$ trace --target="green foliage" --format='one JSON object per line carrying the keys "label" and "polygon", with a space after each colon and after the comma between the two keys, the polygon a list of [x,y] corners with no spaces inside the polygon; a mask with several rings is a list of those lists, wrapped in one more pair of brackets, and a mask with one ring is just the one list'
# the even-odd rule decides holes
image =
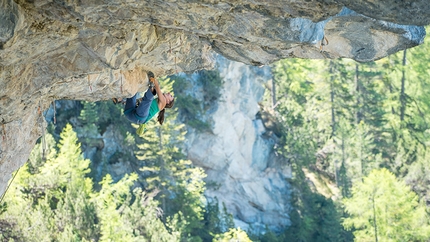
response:
{"label": "green foliage", "polygon": [[97,110],[96,103],[92,102],[83,101],[83,108],[81,111],[80,115],[80,119],[86,124],[95,124],[97,123],[99,119]]}
{"label": "green foliage", "polygon": [[202,114],[202,109],[199,101],[195,98],[189,95],[185,95],[187,96],[178,96],[177,99],[178,103],[178,107],[182,109],[184,114],[185,115],[189,117],[194,117]]}
{"label": "green foliage", "polygon": [[195,118],[187,122],[187,126],[188,125],[193,128],[200,132],[205,132],[210,131],[211,128],[209,123],[202,121],[199,119]]}
{"label": "green foliage", "polygon": [[135,189],[132,194],[129,189],[137,178],[137,174],[126,175],[126,176],[116,183],[113,183],[112,179],[108,174],[101,183],[102,187],[99,193],[93,194],[93,201],[97,208],[99,216],[100,222],[101,241],[158,241],[179,241],[178,233],[173,229],[169,232],[163,223],[159,218],[159,209],[151,194],[148,196],[139,188]]}
{"label": "green foliage", "polygon": [[203,241],[212,241],[215,236],[222,234],[235,227],[232,215],[228,212],[226,207],[224,203],[222,205],[222,209],[220,212],[220,206],[216,197],[215,200],[211,202],[207,203],[206,208],[204,214],[204,226],[202,230],[199,234]]}
{"label": "green foliage", "polygon": [[[136,157],[144,162],[144,166],[140,169],[143,173],[145,186],[147,190],[157,191],[156,199],[160,202],[163,213],[162,221],[169,221],[179,228],[182,240],[198,241],[198,232],[203,226],[203,216],[205,200],[203,194],[205,187],[204,179],[206,175],[202,169],[194,167],[189,159],[188,161],[180,149],[181,145],[185,138],[185,132],[184,125],[175,123],[178,108],[168,109],[168,116],[162,126],[152,122],[148,123],[147,130],[141,137],[143,142],[138,145],[140,151],[136,151]],[[167,80],[161,80],[160,85],[164,87]]]}
{"label": "green foliage", "polygon": [[54,158],[57,154],[56,146],[56,142],[53,136],[49,133],[46,134],[46,135],[40,138],[40,142],[36,143],[33,149],[30,154],[28,162],[28,168],[30,173],[33,174],[40,172],[39,168],[45,164],[46,160],[50,160]]}
{"label": "green foliage", "polygon": [[191,127],[196,129],[201,132],[205,132],[210,130],[210,124],[204,121],[204,112],[208,110],[219,98],[221,89],[223,84],[224,83],[217,70],[203,70],[198,72],[198,81],[202,86],[204,100],[202,102],[190,95],[190,84],[186,78],[177,76],[173,77],[174,81],[173,87],[174,87],[176,95],[175,102],[175,106],[179,108],[186,124]]}
{"label": "green foliage", "polygon": [[[309,163],[314,162],[316,150],[320,143],[325,142],[331,133],[330,112],[331,109],[330,102],[323,98],[329,97],[329,86],[322,80],[316,78],[318,73],[322,73],[324,67],[322,62],[311,62],[307,60],[290,59],[278,62],[274,66],[274,76],[277,86],[277,92],[276,96],[281,98],[277,101],[276,110],[285,125],[284,133],[281,141],[282,149],[278,152],[284,155],[291,162],[299,161]],[[305,74],[312,73],[309,77]],[[315,93],[314,90],[322,93]]]}
{"label": "green foliage", "polygon": [[[430,186],[430,150],[425,148],[421,146],[416,150],[417,161],[410,165],[407,175],[405,177],[405,181],[410,187],[411,185],[412,190],[418,194],[423,194],[423,198],[429,198],[430,196],[430,189],[428,189]],[[428,199],[426,201],[428,205]]]}
{"label": "green foliage", "polygon": [[229,231],[219,235],[216,235],[214,239],[213,238],[213,242],[225,242],[236,241],[247,242],[251,242],[246,232],[237,227],[237,229],[233,228],[234,229],[230,229]]}
{"label": "green foliage", "polygon": [[[205,214],[204,212],[205,230],[209,231],[214,234],[218,234],[223,232],[223,231],[220,225],[221,225],[221,219],[219,215],[220,213],[218,200],[215,200],[215,202],[210,202],[206,205]],[[201,236],[204,241],[211,241],[213,237],[211,234],[208,233]]]}
{"label": "green foliage", "polygon": [[188,91],[191,87],[189,82],[185,77],[177,75],[172,75],[174,76],[170,76],[167,78],[173,81],[173,85],[172,86],[174,91],[176,95],[182,95]]}
{"label": "green foliage", "polygon": [[425,205],[419,203],[417,195],[410,191],[404,182],[399,180],[391,173],[386,169],[372,171],[361,183],[356,183],[352,189],[352,197],[344,200],[345,209],[350,216],[344,220],[343,224],[346,229],[355,229],[354,234],[356,241],[369,241],[373,240],[378,241],[427,241],[430,237],[430,228]]}
{"label": "green foliage", "polygon": [[230,214],[227,210],[227,208],[223,202],[222,205],[223,209],[222,212],[218,215],[221,217],[220,220],[220,225],[221,231],[225,231],[228,229],[234,228],[235,226],[232,214]]}
{"label": "green foliage", "polygon": [[216,101],[219,99],[220,91],[221,88],[223,84],[223,81],[218,70],[202,70],[198,72],[199,76],[199,82],[203,84],[203,86],[205,105],[207,106]]}
{"label": "green foliage", "polygon": [[186,78],[177,76],[172,78],[174,81],[173,86],[175,90],[175,106],[180,110],[185,120],[185,123],[189,126],[196,129],[201,132],[207,131],[211,128],[208,123],[201,120],[203,113],[203,104],[197,99],[190,95],[188,89],[190,88],[190,84]]}
{"label": "green foliage", "polygon": [[97,192],[93,190],[93,181],[86,176],[89,172],[89,160],[83,159],[76,133],[72,129],[71,125],[66,125],[62,133],[58,146],[58,152],[52,145],[44,163],[39,162],[40,146],[36,147],[30,158],[30,162],[20,169],[1,206],[4,210],[0,215],[0,221],[2,228],[0,238],[17,241],[158,241],[179,241],[179,234],[174,226],[167,229],[165,224],[159,218],[159,209],[152,195],[148,196],[139,189],[135,189],[132,194],[130,190],[137,178],[136,174],[127,175],[117,183],[113,183],[110,176],[106,176],[101,183],[101,190]]}
{"label": "green foliage", "polygon": [[125,176],[120,182],[114,184],[112,178],[108,174],[101,182],[101,191],[93,198],[97,208],[100,212],[100,220],[101,240],[108,241],[119,241],[125,239],[122,241],[130,241],[132,238],[132,234],[128,227],[124,223],[122,213],[124,206],[130,202],[131,196],[129,192],[129,188],[138,177],[134,174]]}
{"label": "green foliage", "polygon": [[348,235],[343,233],[340,223],[341,217],[332,200],[310,190],[306,181],[304,174],[301,170],[296,170],[296,177],[293,183],[299,190],[293,194],[292,199],[294,207],[290,214],[291,226],[280,236],[279,236],[277,241],[347,241]]}
{"label": "green foliage", "polygon": [[204,131],[208,131],[210,127],[208,123],[205,122],[200,120],[201,117],[203,113],[203,110],[199,101],[195,97],[194,99],[191,95],[187,95],[185,96],[178,96],[176,99],[178,103],[178,107],[185,118],[186,122],[186,124],[193,128],[197,129],[197,130],[202,132]]}
{"label": "green foliage", "polygon": [[[299,241],[316,240],[313,236],[318,229],[318,211],[309,212],[314,205],[304,206],[307,200],[319,201],[316,197],[312,198],[307,191],[309,185],[298,182],[306,177],[300,176],[302,167],[308,167],[329,177],[335,185],[341,189],[335,197],[349,197],[353,195],[352,187],[363,180],[374,169],[385,167],[400,178],[404,178],[411,187],[428,203],[428,189],[429,179],[425,176],[428,164],[429,122],[430,87],[427,81],[430,73],[428,52],[430,45],[426,40],[423,45],[388,57],[375,62],[363,63],[359,64],[349,60],[316,61],[293,59],[282,60],[273,65],[276,95],[275,111],[279,122],[285,125],[277,151],[291,164],[294,172],[294,184],[300,192],[294,195],[295,209],[290,215],[293,224],[287,231],[287,238]],[[343,212],[341,206],[337,205],[327,210],[327,214],[337,214],[337,223]],[[272,107],[272,97],[265,95],[265,107]],[[348,232],[337,229],[337,233],[344,239],[349,237]],[[406,52],[406,63],[402,60]],[[323,235],[325,230],[317,233]],[[336,241],[331,238],[326,239]]]}
{"label": "green foliage", "polygon": [[8,220],[1,220],[0,218],[0,241],[4,241],[23,242],[24,240],[21,235],[22,232],[17,228],[17,224],[16,221]]}
{"label": "green foliage", "polygon": [[25,241],[68,240],[75,237],[89,239],[94,236],[92,229],[94,222],[93,207],[89,205],[89,194],[92,184],[90,180],[85,177],[88,172],[89,160],[83,159],[77,139],[76,133],[74,133],[71,126],[67,125],[61,135],[61,139],[58,145],[58,153],[52,147],[44,164],[37,163],[37,157],[33,154],[29,164],[38,164],[33,166],[26,165],[19,170],[14,183],[9,192],[5,197],[5,200],[8,204],[8,211],[1,216],[10,221],[17,221],[17,226],[20,230]]}

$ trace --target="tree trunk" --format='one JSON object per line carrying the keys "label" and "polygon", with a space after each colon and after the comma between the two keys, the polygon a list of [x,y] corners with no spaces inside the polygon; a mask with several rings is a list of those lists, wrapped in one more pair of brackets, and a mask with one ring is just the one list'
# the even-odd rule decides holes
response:
{"label": "tree trunk", "polygon": [[272,78],[272,86],[271,90],[272,98],[272,109],[275,109],[276,105],[276,84],[274,78]]}
{"label": "tree trunk", "polygon": [[330,71],[329,69],[330,77],[330,85],[331,107],[331,117],[332,117],[331,121],[332,125],[332,137],[334,137],[336,129],[335,116],[334,99],[335,95],[334,88],[334,84],[333,63],[334,62],[330,61]]}
{"label": "tree trunk", "polygon": [[[393,88],[391,84],[392,83],[388,83],[389,90],[390,94],[390,98],[392,96],[394,91],[393,92]],[[395,114],[395,110],[393,106],[391,106],[391,113],[394,115]]]}
{"label": "tree trunk", "polygon": [[406,48],[403,53],[402,72],[401,86],[400,101],[401,105],[400,110],[400,120],[403,121],[404,121],[405,110],[406,106],[405,85],[405,76],[406,58]]}
{"label": "tree trunk", "polygon": [[356,64],[355,75],[356,94],[356,104],[357,108],[356,113],[356,124],[359,124],[361,120],[361,115],[360,98],[360,85],[358,75],[359,77],[359,66],[360,65]]}
{"label": "tree trunk", "polygon": [[[334,137],[335,137],[336,133],[336,126],[334,100],[335,96],[334,83],[334,69],[333,65],[334,65],[333,61],[330,61],[330,67],[329,71],[330,75],[330,90],[331,110],[331,118],[332,128],[332,132],[331,136]],[[338,163],[336,159],[334,159],[333,162],[334,173],[335,177],[336,184],[338,187],[338,172],[337,163]],[[342,138],[342,152],[344,152],[343,143],[343,135]]]}
{"label": "tree trunk", "polygon": [[374,194],[373,195],[372,199],[373,211],[373,216],[374,214],[373,219],[374,228],[375,238],[375,242],[378,242],[377,230],[376,217],[375,201]]}
{"label": "tree trunk", "polygon": [[[161,189],[162,204],[163,216],[161,216],[163,222],[166,222],[165,215],[167,210],[167,206],[165,197],[166,197],[168,193],[166,187],[162,186]],[[164,160],[162,156],[158,156],[160,167],[160,180],[162,180],[166,179],[166,169]],[[161,127],[158,127],[159,145],[159,149],[162,150],[163,148],[162,136],[162,132]]]}

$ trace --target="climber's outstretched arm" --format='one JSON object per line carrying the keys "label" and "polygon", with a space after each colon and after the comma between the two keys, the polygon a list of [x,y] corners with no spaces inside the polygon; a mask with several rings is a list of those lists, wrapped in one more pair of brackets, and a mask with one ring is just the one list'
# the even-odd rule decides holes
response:
{"label": "climber's outstretched arm", "polygon": [[158,104],[159,110],[163,110],[165,108],[166,104],[166,99],[161,90],[159,84],[158,79],[157,81],[154,77],[150,77],[150,81],[154,83],[154,88],[157,94],[158,98]]}

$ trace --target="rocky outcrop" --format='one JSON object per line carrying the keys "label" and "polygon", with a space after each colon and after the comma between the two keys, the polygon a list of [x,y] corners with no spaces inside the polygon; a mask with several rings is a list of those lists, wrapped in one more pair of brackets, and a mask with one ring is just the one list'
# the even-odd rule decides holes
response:
{"label": "rocky outcrop", "polygon": [[37,138],[42,134],[44,126],[40,111],[46,109],[52,101],[57,99],[100,100],[116,96],[129,96],[146,85],[146,71],[151,70],[158,75],[186,72],[213,67],[213,50],[233,60],[254,65],[264,65],[282,58],[329,58],[346,57],[361,61],[375,60],[402,49],[420,44],[425,34],[423,28],[396,24],[429,24],[427,2],[423,0],[405,3],[393,0],[387,1],[332,1],[328,0],[294,1],[255,1],[251,0],[233,1],[160,1],[114,0],[110,1],[12,0],[0,0],[0,133],[0,195],[4,191],[13,171],[25,162]]}
{"label": "rocky outcrop", "polygon": [[[211,131],[202,133],[190,128],[186,140],[188,158],[196,165],[204,168],[207,174],[206,182],[207,186],[206,196],[209,201],[217,200],[220,204],[224,204],[230,213],[234,216],[236,225],[245,230],[252,226],[253,232],[262,233],[267,225],[271,231],[280,232],[290,225],[289,212],[291,208],[290,194],[291,189],[287,179],[292,177],[290,166],[280,165],[286,162],[276,155],[274,148],[278,139],[275,135],[269,135],[262,121],[257,114],[260,110],[259,103],[264,93],[264,84],[272,78],[270,67],[255,67],[236,62],[229,61],[223,58],[218,58],[217,67],[224,81],[219,99],[215,107],[206,111],[206,122],[211,123]],[[193,89],[192,95],[199,99],[199,94],[205,92],[196,86]]]}

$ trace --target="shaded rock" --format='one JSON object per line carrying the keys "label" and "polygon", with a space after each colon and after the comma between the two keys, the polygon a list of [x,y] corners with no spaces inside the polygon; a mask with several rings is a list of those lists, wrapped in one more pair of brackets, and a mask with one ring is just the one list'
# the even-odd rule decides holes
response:
{"label": "shaded rock", "polygon": [[403,1],[393,0],[376,1],[372,0],[338,0],[337,2],[344,4],[347,7],[357,12],[370,17],[377,19],[391,22],[400,24],[411,25],[417,25],[421,26],[430,24],[430,6],[428,1],[426,0]]}
{"label": "shaded rock", "polygon": [[19,22],[20,18],[19,13],[18,6],[14,1],[10,0],[8,1],[0,1],[0,49],[2,49],[4,43],[13,37],[15,29],[17,26]]}

